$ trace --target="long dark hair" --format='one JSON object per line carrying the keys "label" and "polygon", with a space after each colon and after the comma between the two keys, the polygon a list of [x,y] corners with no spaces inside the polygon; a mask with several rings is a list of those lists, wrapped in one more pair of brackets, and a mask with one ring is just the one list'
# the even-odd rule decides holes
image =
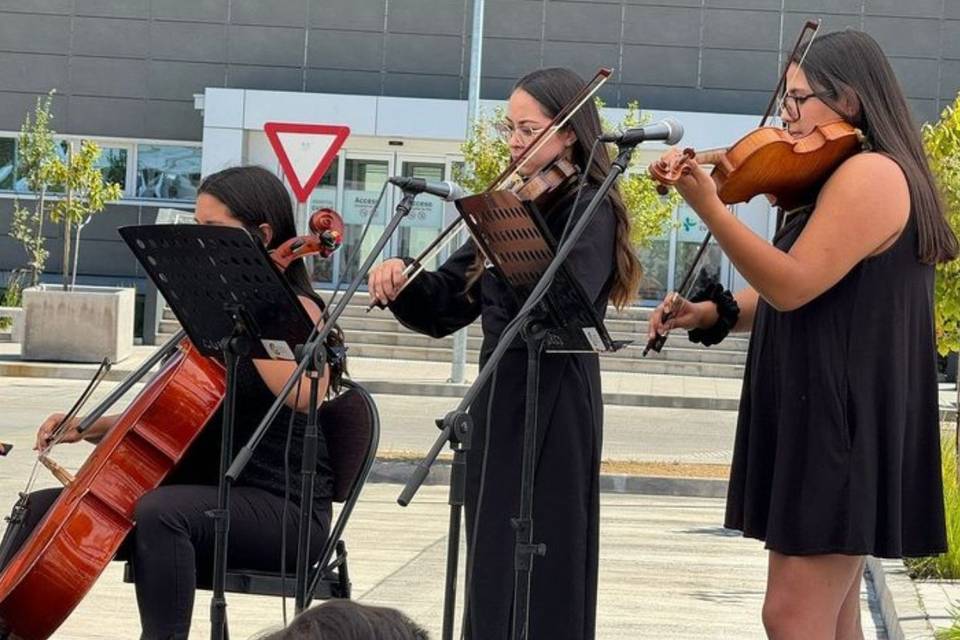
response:
{"label": "long dark hair", "polygon": [[[921,262],[932,264],[954,260],[960,250],[957,239],[945,218],[943,202],[929,167],[917,126],[914,121],[899,83],[886,57],[876,41],[866,33],[852,29],[827,34],[814,40],[802,64],[802,68],[812,89],[825,95],[822,99],[850,123],[862,131],[873,150],[886,154],[899,164],[906,177],[913,211],[918,225],[918,257]],[[792,62],[800,63],[799,52]]]}
{"label": "long dark hair", "polygon": [[[297,232],[292,204],[288,192],[278,177],[263,167],[248,165],[228,168],[207,176],[202,182],[197,194],[207,194],[215,198],[226,206],[234,218],[242,222],[245,228],[256,237],[265,240],[259,227],[265,223],[271,227],[272,233],[269,243],[265,245],[267,250],[274,249],[287,240],[296,236]],[[314,290],[305,266],[302,260],[296,260],[285,269],[284,276],[294,291],[315,301],[326,318],[326,306],[323,300]],[[331,365],[330,389],[335,392],[339,389],[341,377],[345,370],[343,365]],[[330,334],[330,345],[343,346],[343,333],[337,326]]]}
{"label": "long dark hair", "polygon": [[[615,277],[609,298],[617,308],[626,307],[638,292],[642,271],[640,264],[630,240],[630,222],[619,189],[615,185],[607,194],[617,220],[615,253],[616,259]],[[515,84],[513,91],[523,90],[536,100],[546,116],[552,118],[586,86],[586,82],[575,72],[566,68],[544,68],[532,72],[523,77]],[[592,143],[602,132],[599,114],[594,102],[590,100],[573,115],[564,127],[576,134],[572,148],[572,162],[582,170],[586,167]],[[611,160],[605,148],[601,148],[594,156],[592,164],[587,170],[587,183],[599,187],[611,169]]]}
{"label": "long dark hair", "polygon": [[403,613],[393,608],[365,605],[349,600],[331,600],[317,606],[307,609],[294,618],[288,628],[266,636],[261,636],[260,640],[407,640],[428,640],[428,632],[412,621]]}

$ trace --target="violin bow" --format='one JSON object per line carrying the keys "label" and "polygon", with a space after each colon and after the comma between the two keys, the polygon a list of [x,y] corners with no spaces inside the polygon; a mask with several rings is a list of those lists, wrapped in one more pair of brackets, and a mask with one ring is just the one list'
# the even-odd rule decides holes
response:
{"label": "violin bow", "polygon": [[51,432],[47,439],[49,445],[45,452],[54,445],[58,443],[66,431],[67,427],[72,420],[80,411],[89,399],[93,393],[109,372],[112,365],[108,358],[104,358],[96,372],[74,404],[57,425]]}
{"label": "violin bow", "polygon": [[[821,20],[808,20],[802,28],[769,100],[759,126],[763,127],[771,115],[775,105],[782,106],[785,96],[785,90],[790,63],[802,46],[806,32],[812,30],[813,34],[807,42],[793,75],[793,79],[799,71],[809,50],[818,33],[821,26]],[[675,292],[663,313],[661,318],[663,322],[669,320],[677,311],[682,300],[689,299],[690,291],[695,281],[694,274],[699,273],[701,260],[712,238],[712,234],[708,230],[701,244],[679,287]],[[642,355],[646,356],[651,349],[659,353],[666,341],[666,335],[658,334],[648,341]],[[777,228],[782,223],[782,211],[778,213]]]}

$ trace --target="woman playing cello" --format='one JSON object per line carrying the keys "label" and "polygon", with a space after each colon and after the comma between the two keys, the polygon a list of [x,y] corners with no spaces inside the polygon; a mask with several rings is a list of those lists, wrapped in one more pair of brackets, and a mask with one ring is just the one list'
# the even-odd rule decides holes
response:
{"label": "woman playing cello", "polygon": [[888,62],[877,43],[865,33],[849,30],[815,38],[803,60],[795,55],[787,71],[781,114],[788,133],[800,140],[819,125],[842,119],[862,131],[869,149],[845,160],[826,180],[812,205],[790,211],[771,245],[748,229],[719,199],[715,182],[692,160],[676,188],[705,223],[750,287],[733,295],[715,288],[710,301],[681,301],[675,315],[664,323],[661,304],[651,320],[650,338],[676,327],[691,330],[691,338],[714,344],[728,331],[751,331],[724,525],[764,541],[770,557],[763,621],[770,638],[861,639],[859,595],[865,556],[894,557],[938,554],[946,548],[941,477],[933,305],[934,264],[956,258],[959,244],[948,224],[907,103]]}
{"label": "woman playing cello", "polygon": [[[135,586],[144,639],[186,639],[189,633],[197,575],[212,575],[214,551],[214,521],[206,512],[217,507],[221,416],[217,411],[163,485],[143,495],[135,506],[135,527],[125,540],[117,557],[131,560],[135,567]],[[300,475],[294,472],[290,487],[291,503],[285,503],[284,451],[289,447],[289,469],[299,470],[308,397],[306,383],[300,396],[290,395],[273,428],[269,429],[231,493],[227,566],[276,571],[281,564],[281,530],[286,512],[286,565],[293,568],[297,551],[297,527],[300,511]],[[249,166],[227,169],[207,177],[200,186],[195,215],[197,223],[244,227],[270,250],[297,234],[290,199],[281,181],[264,168]],[[294,370],[294,363],[240,358],[237,376],[234,447],[239,448],[254,430]],[[321,432],[316,482],[311,550],[315,557],[327,538],[331,512],[332,475]],[[319,323],[324,303],[312,290],[303,262],[296,261],[283,272],[312,320]],[[48,489],[30,494],[26,519],[12,543],[14,550],[20,547],[43,518],[62,490]],[[100,418],[81,436],[93,442],[103,437],[118,420],[117,414]],[[36,449],[47,449],[52,432],[64,416],[54,413],[38,429]],[[320,380],[320,394],[325,395],[329,382],[336,386],[341,372],[337,365]],[[76,431],[79,419],[73,420],[60,441],[76,441],[82,438]],[[285,427],[293,419],[289,438]]]}

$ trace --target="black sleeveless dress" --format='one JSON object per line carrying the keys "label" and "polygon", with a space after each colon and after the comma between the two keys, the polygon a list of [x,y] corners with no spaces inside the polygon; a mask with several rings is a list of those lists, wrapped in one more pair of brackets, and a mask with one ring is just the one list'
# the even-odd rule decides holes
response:
{"label": "black sleeveless dress", "polygon": [[[260,488],[280,497],[284,496],[289,482],[290,499],[298,508],[301,501],[301,465],[307,416],[283,406],[255,450],[251,458],[236,482],[236,486],[250,486]],[[263,381],[251,359],[245,357],[238,360],[234,432],[232,453],[234,457],[247,442],[276,398]],[[222,431],[222,404],[164,484],[189,484],[216,485],[219,481],[219,466]],[[318,434],[318,456],[314,492],[314,517],[329,517],[329,505],[333,495],[333,472],[322,430]],[[289,476],[284,476],[284,460],[289,434]]]}
{"label": "black sleeveless dress", "polygon": [[[917,261],[918,232],[913,213],[900,236],[885,252],[861,261],[839,283],[794,312],[778,312],[761,299],[756,310],[743,387],[724,525],[766,542],[766,548],[790,555],[837,553],[883,557],[934,555],[946,549],[940,456],[939,412],[933,311],[934,267]],[[812,215],[809,210],[792,214],[773,242],[780,250],[789,251]]]}

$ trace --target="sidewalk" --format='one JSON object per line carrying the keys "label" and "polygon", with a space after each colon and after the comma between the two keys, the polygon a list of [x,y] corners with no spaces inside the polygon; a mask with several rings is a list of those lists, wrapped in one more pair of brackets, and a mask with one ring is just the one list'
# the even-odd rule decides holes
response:
{"label": "sidewalk", "polygon": [[[737,379],[604,371],[602,375],[605,405],[737,411],[742,382]],[[461,397],[468,385],[448,383],[450,364],[442,362],[355,357],[349,360],[350,375],[374,394],[382,394],[439,397]],[[16,343],[0,343],[0,376],[39,377],[66,379],[89,379],[96,369],[96,365],[67,363],[29,362],[20,359],[20,345]],[[153,353],[156,346],[135,346],[132,356],[114,366],[107,380],[121,380]],[[951,419],[955,414],[956,392],[951,385],[941,385],[940,400],[942,419]],[[468,383],[477,376],[477,364],[467,364],[465,373]]]}
{"label": "sidewalk", "polygon": [[[601,544],[597,638],[601,640],[648,639],[655,640],[748,639],[764,637],[759,616],[765,580],[765,553],[761,544],[720,528],[724,507],[723,499],[606,493],[601,495]],[[423,486],[407,509],[396,504],[401,487],[395,483],[368,483],[346,531],[355,600],[400,608],[427,627],[435,640],[440,638],[448,512],[446,486]],[[37,422],[54,408],[69,405],[84,386],[84,382],[33,378],[4,378],[0,387],[0,406],[4,407],[2,439],[16,446],[3,463],[5,472],[0,475],[0,505],[11,504],[33,464],[30,448]],[[113,563],[55,638],[73,640],[113,640],[138,637],[139,627],[132,585],[122,583],[122,564]],[[280,601],[274,598],[228,595],[228,614],[233,638],[245,638],[281,622]],[[865,580],[862,595],[864,625],[869,639],[887,638],[870,603],[875,601]],[[209,628],[209,592],[197,592],[192,638],[207,638]],[[67,468],[77,468],[90,449],[84,445],[58,447],[55,458]],[[114,384],[105,382],[95,393],[94,403],[109,393]],[[381,409],[387,425],[403,415]],[[44,474],[36,487],[53,486],[53,479]]]}

